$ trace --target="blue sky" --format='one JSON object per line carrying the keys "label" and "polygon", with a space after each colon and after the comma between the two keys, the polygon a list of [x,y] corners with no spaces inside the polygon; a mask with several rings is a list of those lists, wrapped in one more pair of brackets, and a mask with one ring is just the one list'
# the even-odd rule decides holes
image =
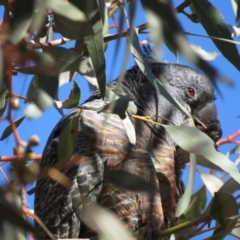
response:
{"label": "blue sky", "polygon": [[[234,87],[229,87],[221,83],[217,84],[222,94],[221,98],[216,92],[217,98],[216,102],[219,114],[219,119],[222,125],[223,131],[223,138],[235,132],[239,129],[240,121],[238,117],[240,114],[240,108],[238,103],[240,86],[240,75],[237,69],[223,57],[219,51],[215,46],[210,39],[188,36],[190,43],[194,45],[199,45],[205,50],[211,52],[216,51],[219,55],[211,64],[218,69],[220,73],[228,77],[234,83]],[[42,116],[35,120],[31,120],[25,119],[18,129],[22,139],[26,141],[34,134],[38,135],[41,140],[41,144],[33,149],[36,153],[41,154],[51,131],[61,117],[54,107],[50,107]],[[120,73],[125,49],[126,39],[122,39],[116,55],[115,54],[115,41],[108,44],[108,48],[106,53],[107,71],[107,82],[117,77]],[[235,18],[231,5],[231,1],[226,1],[212,0],[211,2],[222,12],[225,22],[231,25],[236,25]],[[25,96],[32,77],[21,74],[18,74],[14,79],[14,92]],[[196,33],[200,34],[207,35],[201,24],[192,23],[184,14],[178,14],[179,19],[186,32]],[[12,155],[15,144],[13,136],[12,135],[0,143],[0,155]],[[161,60],[166,60],[172,62],[177,62],[183,64],[191,65],[181,57],[177,58],[163,45]],[[86,81],[79,76],[75,78],[81,87],[81,102],[83,102],[90,94]],[[60,99],[64,100],[68,97],[72,84],[70,83],[61,87],[59,91]],[[135,26],[145,23],[141,8],[139,8],[136,20]],[[14,119],[21,117],[26,106],[21,100],[21,108],[14,113]],[[226,144],[219,148],[224,154],[234,146],[230,144]],[[8,124],[5,120],[0,123],[0,136]],[[203,183],[198,175],[196,178],[195,190],[199,188]],[[33,210],[33,196],[29,196],[28,199],[29,208]],[[130,57],[128,64],[128,68],[134,65],[134,60]],[[7,184],[0,172],[0,179],[2,185]],[[141,41],[145,39],[149,36],[145,34],[140,36]],[[176,0],[174,2],[174,6],[178,6],[182,1]],[[186,183],[187,178],[186,170],[183,178]],[[69,43],[66,47],[71,47],[73,43]],[[232,159],[235,160],[237,156],[233,156]],[[27,189],[32,188],[32,186],[28,186]],[[7,166],[4,168],[7,173]],[[190,10],[186,9],[186,11],[190,13]],[[235,40],[240,41],[237,37]],[[194,238],[198,239],[202,238]]]}

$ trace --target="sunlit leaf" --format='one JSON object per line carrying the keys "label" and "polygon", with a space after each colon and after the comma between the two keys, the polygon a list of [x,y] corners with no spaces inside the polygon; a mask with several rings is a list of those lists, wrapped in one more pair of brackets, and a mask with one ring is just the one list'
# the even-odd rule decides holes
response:
{"label": "sunlit leaf", "polygon": [[71,80],[75,75],[75,72],[72,77],[71,72],[72,71],[66,71],[59,74],[59,87],[65,84],[66,83],[70,82]]}
{"label": "sunlit leaf", "polygon": [[[192,2],[192,6],[195,10],[197,12],[201,15],[201,23],[205,29],[207,33],[211,36],[233,40],[231,36],[231,33],[228,28],[226,23],[224,21],[223,17],[219,11],[218,10],[218,9],[213,6],[212,3],[207,0],[196,0]],[[227,43],[222,41],[218,41],[214,39],[212,39],[212,40],[216,46],[221,52],[225,58],[229,60],[239,71],[240,69],[240,56],[237,49],[236,45]]]}
{"label": "sunlit leaf", "polygon": [[83,12],[69,1],[57,0],[49,0],[47,1],[46,2],[46,6],[53,10],[53,12],[65,17],[68,19],[75,21],[81,21],[86,22],[87,20],[85,13]]}
{"label": "sunlit leaf", "polygon": [[78,126],[79,122],[80,114],[77,114],[77,116],[73,117],[64,128],[61,133],[59,138],[59,142],[57,148],[57,159],[60,160],[64,160],[68,157],[70,156],[74,149],[75,144],[77,140],[78,134]]}
{"label": "sunlit leaf", "polygon": [[190,153],[190,171],[187,186],[184,193],[179,200],[179,201],[176,208],[175,215],[177,217],[178,217],[184,213],[184,212],[187,208],[190,202],[193,189],[195,175],[196,165],[196,158],[195,154]]}
{"label": "sunlit leaf", "polygon": [[239,21],[240,15],[240,2],[237,0],[231,0],[232,7],[236,18],[236,21]]}
{"label": "sunlit leaf", "polygon": [[117,186],[117,187],[132,191],[144,191],[152,193],[155,191],[154,186],[151,184],[142,179],[141,176],[135,175],[137,174],[132,174],[126,171],[119,169],[112,169],[106,171],[106,176],[109,182],[110,182]]}
{"label": "sunlit leaf", "polygon": [[108,240],[132,240],[134,239],[128,231],[126,227],[124,225],[115,214],[95,204],[86,204],[83,206],[83,210],[81,214],[81,218],[84,223],[90,228],[92,229],[99,234],[101,239]]}
{"label": "sunlit leaf", "polygon": [[[1,137],[0,140],[1,141],[5,139],[12,133],[12,128],[10,123],[5,129],[3,132]],[[25,116],[22,117],[14,121],[14,123],[16,127],[16,128],[21,124],[25,117]]]}
{"label": "sunlit leaf", "polygon": [[24,112],[27,117],[30,118],[36,118],[40,116],[41,116],[42,113],[51,106],[52,106],[54,102],[52,98],[43,90],[39,89],[31,103],[27,106]]}
{"label": "sunlit leaf", "polygon": [[232,38],[240,36],[240,28],[232,25],[227,24],[227,26],[230,32],[231,32],[231,36]]}
{"label": "sunlit leaf", "polygon": [[214,142],[205,134],[199,130],[195,128],[184,126],[162,125],[166,130],[173,140],[183,149],[190,152],[200,155],[204,157],[228,173],[240,184],[240,175],[237,168],[234,163],[229,160],[226,156],[219,152],[215,150],[214,146]]}
{"label": "sunlit leaf", "polygon": [[134,126],[128,113],[127,111],[126,114],[126,118],[122,120],[125,130],[131,144],[135,145],[136,143],[136,132]]}
{"label": "sunlit leaf", "polygon": [[201,46],[193,45],[191,45],[191,47],[200,57],[201,55],[201,58],[207,61],[211,61],[217,58],[218,57],[218,53],[214,52],[208,52],[202,49]]}
{"label": "sunlit leaf", "polygon": [[213,197],[214,195],[214,193],[218,191],[222,186],[223,185],[223,181],[215,176],[211,174],[205,172],[199,171],[198,171],[205,185],[210,192]]}

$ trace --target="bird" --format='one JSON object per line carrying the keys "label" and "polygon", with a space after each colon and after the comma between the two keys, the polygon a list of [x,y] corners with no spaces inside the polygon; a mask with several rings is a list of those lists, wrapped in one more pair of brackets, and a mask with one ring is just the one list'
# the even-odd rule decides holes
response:
{"label": "bird", "polygon": [[[137,237],[146,229],[144,239],[161,239],[161,232],[175,225],[177,221],[175,214],[176,204],[184,192],[184,185],[181,178],[185,163],[189,161],[189,155],[177,145],[163,127],[159,125],[130,117],[136,133],[136,144],[130,143],[121,118],[116,114],[111,114],[104,112],[98,113],[92,109],[103,107],[110,102],[107,98],[102,98],[100,91],[96,90],[81,106],[81,109],[76,109],[65,115],[57,124],[50,135],[45,147],[40,164],[40,172],[55,166],[60,162],[57,155],[59,141],[61,134],[70,121],[79,116],[77,124],[77,138],[70,157],[65,165],[58,170],[72,182],[69,189],[54,179],[43,174],[39,174],[36,183],[34,212],[42,221],[56,238],[68,238],[91,237],[97,234],[90,230],[91,226],[85,227],[77,213],[82,210],[79,202],[82,198],[87,196],[88,200],[112,211],[126,226],[131,232],[133,236]],[[175,63],[165,62],[150,59],[146,59],[148,65],[153,73],[166,90],[191,114],[196,117],[199,121],[194,120],[196,127],[210,136],[215,142],[220,139],[222,132],[221,126],[217,115],[217,109],[215,104],[214,87],[211,81],[205,76],[196,70],[188,66]],[[129,96],[137,107],[137,116],[152,116],[152,120],[161,124],[193,127],[189,116],[175,106],[156,90],[137,65],[126,71],[119,87],[119,77],[106,85],[120,97]],[[121,170],[140,177],[145,181],[152,184],[155,190],[153,194],[146,191],[135,191],[119,187],[110,182],[105,175],[111,169]],[[47,233],[36,222],[37,235],[39,239],[48,239]],[[74,155],[78,160],[74,161]],[[199,122],[203,123],[204,127]]]}

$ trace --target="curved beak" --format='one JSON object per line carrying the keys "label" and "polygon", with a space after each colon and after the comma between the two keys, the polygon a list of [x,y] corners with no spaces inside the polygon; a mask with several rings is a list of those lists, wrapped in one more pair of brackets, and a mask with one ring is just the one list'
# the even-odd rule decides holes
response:
{"label": "curved beak", "polygon": [[193,112],[193,115],[199,119],[205,126],[200,125],[200,123],[196,122],[195,123],[196,127],[200,130],[206,133],[215,143],[221,138],[222,134],[222,129],[219,120],[217,119],[218,115],[216,106],[214,102],[210,102],[212,103],[208,103],[205,107],[200,110]]}

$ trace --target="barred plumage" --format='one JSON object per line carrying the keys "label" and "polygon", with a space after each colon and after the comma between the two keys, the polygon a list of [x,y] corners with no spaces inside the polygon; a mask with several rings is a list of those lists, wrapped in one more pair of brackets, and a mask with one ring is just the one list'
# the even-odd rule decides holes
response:
{"label": "barred plumage", "polygon": [[[174,215],[176,204],[183,192],[183,185],[181,179],[181,170],[188,159],[188,154],[183,151],[177,151],[178,147],[164,129],[158,126],[134,119],[133,123],[136,130],[137,141],[135,146],[130,144],[121,119],[116,115],[103,113],[99,114],[91,110],[82,110],[78,127],[78,138],[72,156],[61,170],[65,175],[74,182],[69,191],[52,179],[39,176],[36,187],[35,204],[35,212],[42,220],[53,234],[59,238],[76,238],[80,236],[88,237],[95,234],[80,225],[79,215],[81,198],[91,192],[89,196],[92,202],[97,202],[101,205],[115,212],[126,224],[132,232],[134,236],[138,236],[146,225],[150,224],[145,239],[160,239],[162,230],[173,226],[176,222]],[[209,80],[195,70],[183,65],[150,61],[148,62],[153,72],[166,89],[191,113],[199,113],[198,118],[202,119],[206,125],[211,125],[211,131],[215,131],[215,141],[221,136],[221,129],[213,103],[211,107],[216,114],[209,119],[200,110],[214,101],[213,88]],[[155,89],[136,66],[126,72],[124,80],[117,94],[121,96],[128,95],[133,99],[138,109],[137,114],[143,116],[158,115],[164,118],[157,117],[153,120],[166,124],[189,125],[189,118],[182,112],[176,108],[161,95]],[[118,188],[104,178],[104,172],[108,168],[117,168],[140,176],[158,189],[153,195],[146,192],[135,192]],[[80,110],[75,110],[62,118],[50,136],[45,148],[40,166],[41,171],[57,163],[57,146],[61,132],[70,120],[78,114]],[[108,100],[102,100],[98,90],[82,105],[91,108],[97,108],[107,104]],[[37,225],[39,239],[48,238],[44,231]],[[186,92],[189,87],[194,88],[195,94],[192,98]],[[107,85],[114,91],[118,80],[116,80]]]}

